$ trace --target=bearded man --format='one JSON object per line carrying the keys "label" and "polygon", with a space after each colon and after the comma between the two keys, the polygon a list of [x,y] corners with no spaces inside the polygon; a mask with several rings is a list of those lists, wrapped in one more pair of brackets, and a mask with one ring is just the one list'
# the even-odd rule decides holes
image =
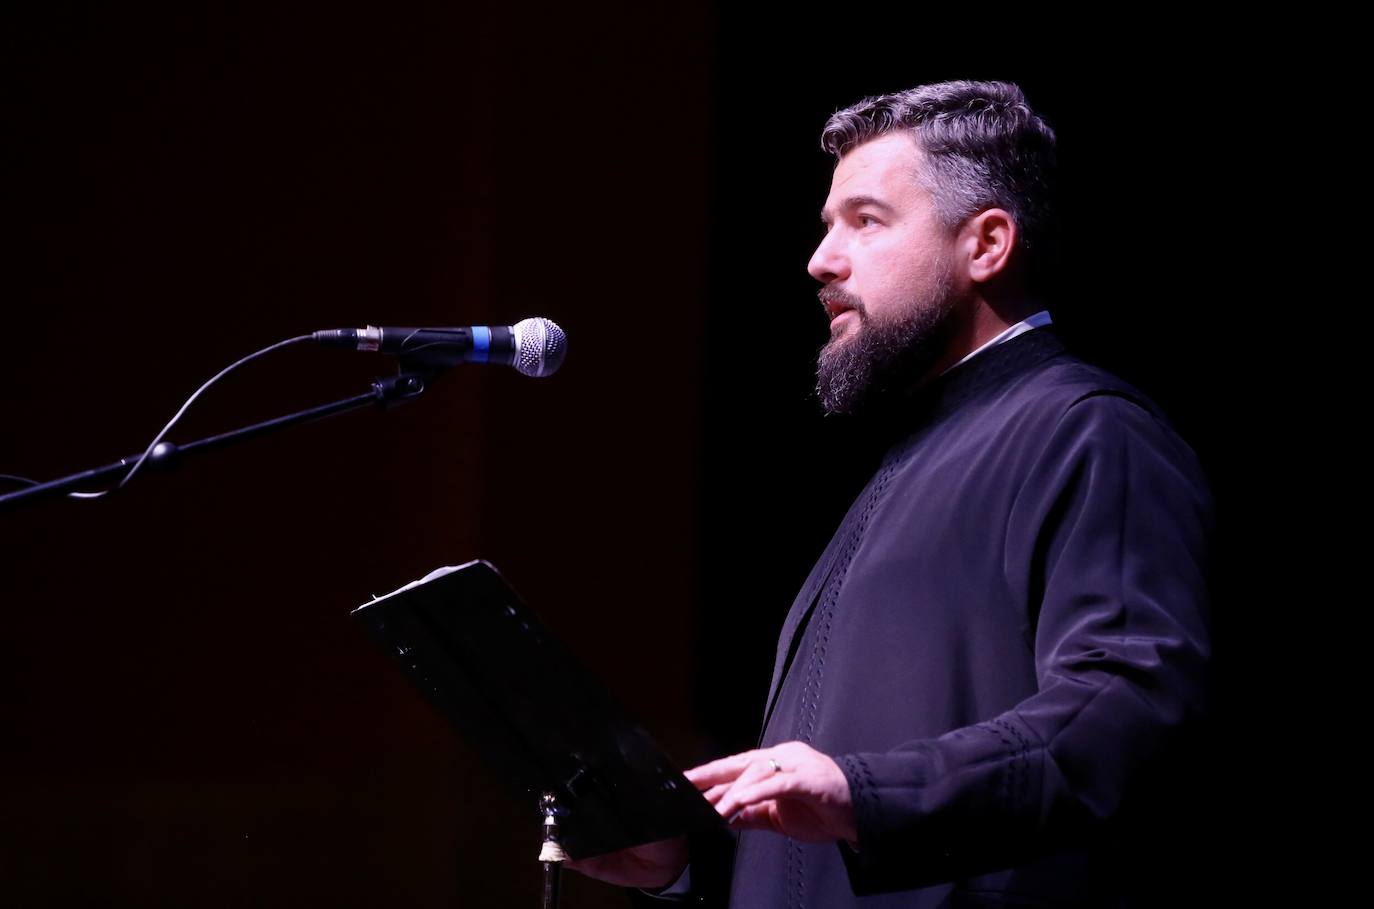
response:
{"label": "bearded man", "polygon": [[[687,774],[739,834],[728,886],[733,907],[924,907],[978,905],[1129,905],[1144,873],[1132,827],[1159,774],[1203,715],[1210,646],[1206,570],[1212,503],[1196,457],[1145,395],[1067,353],[1039,292],[1050,259],[1055,135],[1011,83],[950,82],[866,100],[831,117],[821,142],[838,160],[821,218],[827,230],[808,266],[832,323],[818,366],[818,395],[827,411],[879,413],[897,440],[851,508],[798,595],[781,632],[759,748],[702,765]],[[723,902],[725,881],[708,838],[660,843],[576,864],[577,869],[670,899]]]}

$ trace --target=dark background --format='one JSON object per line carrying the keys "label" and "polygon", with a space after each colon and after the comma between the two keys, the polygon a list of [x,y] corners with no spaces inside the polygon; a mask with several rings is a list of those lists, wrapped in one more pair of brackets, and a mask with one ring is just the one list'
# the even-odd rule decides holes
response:
{"label": "dark background", "polygon": [[[1244,191],[1233,164],[1252,128],[1241,111],[1209,103],[1211,89],[1245,71],[1221,38],[1160,36],[1139,52],[1117,35],[1068,42],[1053,26],[892,20],[854,29],[837,20],[788,22],[699,6],[655,11],[606,3],[601,8],[383,12],[5,13],[5,312],[12,336],[0,368],[4,407],[0,471],[48,480],[141,449],[193,389],[229,361],[285,337],[334,326],[503,324],[543,314],[568,330],[571,354],[558,376],[537,382],[500,369],[459,368],[422,400],[387,413],[359,412],[198,460],[102,502],[52,501],[0,516],[5,631],[0,637],[1,900],[17,905],[534,904],[538,827],[346,616],[351,607],[441,565],[487,557],[684,766],[753,744],[778,627],[799,584],[863,479],[872,453],[844,419],[822,418],[812,392],[814,353],[828,333],[806,269],[833,163],[816,144],[825,116],[863,96],[956,77],[1016,80],[1060,134],[1067,261],[1055,322],[1082,355],[1124,375],[1161,403],[1202,458],[1219,501],[1216,725],[1196,781],[1203,801],[1179,831],[1197,845],[1204,892],[1233,891],[1209,847],[1245,835],[1259,767],[1247,760],[1249,711],[1260,684],[1250,645],[1272,620],[1245,569],[1257,535],[1251,496],[1262,482],[1237,377],[1252,371],[1229,265],[1246,250],[1198,210]],[[298,347],[259,361],[206,394],[172,438],[184,440],[365,389],[385,360]],[[614,889],[574,877],[566,906],[620,905]]]}

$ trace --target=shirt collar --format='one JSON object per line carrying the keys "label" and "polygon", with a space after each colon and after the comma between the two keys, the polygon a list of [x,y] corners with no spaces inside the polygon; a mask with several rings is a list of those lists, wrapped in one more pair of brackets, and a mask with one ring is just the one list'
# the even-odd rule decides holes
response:
{"label": "shirt collar", "polygon": [[941,373],[943,375],[968,361],[989,348],[1005,342],[1035,328],[1051,324],[1052,320],[1048,310],[1042,310],[1009,327],[970,353]]}

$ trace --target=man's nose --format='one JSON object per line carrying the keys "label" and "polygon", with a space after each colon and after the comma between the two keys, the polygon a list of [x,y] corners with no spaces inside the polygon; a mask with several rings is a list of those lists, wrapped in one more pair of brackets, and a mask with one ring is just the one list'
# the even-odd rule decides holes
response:
{"label": "man's nose", "polygon": [[836,236],[838,231],[830,230],[823,238],[813,254],[808,265],[808,272],[817,280],[826,284],[849,277],[849,265]]}

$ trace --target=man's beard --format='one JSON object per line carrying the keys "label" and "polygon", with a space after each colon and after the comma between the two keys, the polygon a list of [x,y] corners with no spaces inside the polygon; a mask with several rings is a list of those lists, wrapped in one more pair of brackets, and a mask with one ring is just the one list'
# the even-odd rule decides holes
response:
{"label": "man's beard", "polygon": [[817,391],[821,404],[828,413],[854,413],[907,388],[927,374],[947,348],[948,317],[958,302],[950,272],[942,268],[930,293],[909,311],[891,320],[873,320],[859,299],[828,288],[820,292],[823,302],[828,296],[854,306],[859,324],[850,331],[853,337],[832,339],[819,351],[817,369]]}

